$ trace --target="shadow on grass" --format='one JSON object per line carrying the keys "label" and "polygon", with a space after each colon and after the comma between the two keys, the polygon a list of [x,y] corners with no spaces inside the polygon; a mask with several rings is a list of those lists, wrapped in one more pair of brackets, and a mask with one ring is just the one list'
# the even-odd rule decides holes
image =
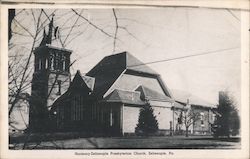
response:
{"label": "shadow on grass", "polygon": [[209,140],[216,141],[231,142],[240,142],[241,140],[241,138],[239,137],[234,137],[228,138],[224,137],[226,138],[187,138],[187,140]]}
{"label": "shadow on grass", "polygon": [[[93,137],[93,136],[89,137],[87,134],[81,133],[62,133],[44,134],[40,134],[30,134],[29,139],[25,142],[30,143],[31,146],[28,146],[24,149],[236,149],[239,147],[240,137],[222,138],[214,138],[211,136],[191,136],[187,137],[183,136],[136,136],[114,137],[105,137],[97,136]],[[22,144],[25,140],[24,140],[27,134],[22,135],[13,137],[10,137],[10,141],[11,145],[14,145],[20,143]],[[75,139],[81,141],[83,145],[75,144],[75,147],[71,145],[74,144],[74,141],[68,141],[69,140]],[[54,143],[47,145],[36,144],[38,142],[44,142],[47,141]],[[54,142],[55,140],[60,141],[59,143],[63,142],[63,146],[57,146],[58,143]],[[94,148],[86,148],[89,146],[84,146],[84,144],[93,145]],[[15,149],[15,146],[12,148]]]}
{"label": "shadow on grass", "polygon": [[[15,136],[9,136],[9,143],[14,144],[12,143],[17,143],[30,142],[38,142],[42,141],[43,143],[44,141],[59,140],[75,139],[82,138],[97,137],[101,137],[103,136],[96,134],[98,135],[94,136],[93,135],[81,132],[70,132],[66,133],[62,132],[63,133],[35,133],[27,134],[29,133],[19,134]],[[30,138],[26,141],[27,136]]]}

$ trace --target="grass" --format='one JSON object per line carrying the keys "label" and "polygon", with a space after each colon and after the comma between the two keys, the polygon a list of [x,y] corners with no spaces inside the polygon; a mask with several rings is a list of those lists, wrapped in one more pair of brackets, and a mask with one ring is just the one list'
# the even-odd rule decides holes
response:
{"label": "grass", "polygon": [[[240,138],[225,139],[227,138],[220,139],[216,139],[209,136],[192,136],[188,137],[180,136],[172,136],[174,137],[167,136],[147,137],[132,136],[128,137],[83,137],[67,139],[57,139],[45,138],[48,140],[39,141],[38,139],[31,141],[27,143],[25,149],[240,149]],[[23,149],[23,142],[12,142],[12,149]],[[77,137],[74,134],[73,137]]]}

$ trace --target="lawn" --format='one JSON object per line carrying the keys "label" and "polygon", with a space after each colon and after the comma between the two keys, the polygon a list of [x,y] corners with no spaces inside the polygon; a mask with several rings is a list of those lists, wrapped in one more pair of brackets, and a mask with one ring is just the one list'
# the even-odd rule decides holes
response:
{"label": "lawn", "polygon": [[[59,140],[51,141],[35,142],[27,143],[25,149],[240,149],[240,138],[222,139],[215,139],[209,136],[189,136],[191,137],[177,136],[172,137],[168,136],[148,137],[141,137],[136,136],[132,137],[97,137],[70,139]],[[11,146],[14,149],[23,149],[23,143],[12,143]]]}

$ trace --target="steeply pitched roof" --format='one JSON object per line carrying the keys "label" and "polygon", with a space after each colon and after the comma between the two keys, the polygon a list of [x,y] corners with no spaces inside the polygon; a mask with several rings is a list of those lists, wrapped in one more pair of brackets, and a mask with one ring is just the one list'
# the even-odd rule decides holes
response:
{"label": "steeply pitched roof", "polygon": [[64,102],[71,99],[70,95],[72,92],[73,91],[77,91],[81,93],[83,95],[87,95],[85,99],[90,99],[89,92],[91,92],[93,90],[94,82],[95,79],[93,77],[83,76],[81,74],[79,70],[78,70],[74,77],[68,90],[58,98],[55,101],[53,105],[56,105],[61,102]]}
{"label": "steeply pitched roof", "polygon": [[182,103],[187,103],[187,100],[189,100],[189,104],[196,106],[209,107],[214,108],[215,106],[214,104],[210,103],[205,100],[201,99],[201,98],[194,95],[188,92],[177,90],[171,90],[173,96],[176,101]]}
{"label": "steeply pitched roof", "polygon": [[144,64],[136,58],[127,52],[123,52],[121,53],[104,57],[96,66],[89,71],[86,75],[95,78],[95,84],[93,94],[95,96],[98,98],[102,98],[103,95],[112,85],[121,74],[124,70],[128,69],[133,70],[139,72],[155,75],[159,74]]}
{"label": "steeply pitched roof", "polygon": [[146,104],[145,103],[145,102],[141,100],[140,96],[140,92],[134,91],[128,91],[116,89],[110,93],[107,97],[105,97],[103,101],[108,102],[115,102],[127,104],[142,105]]}
{"label": "steeply pitched roof", "polygon": [[93,91],[95,83],[95,78],[87,76],[83,76],[85,75],[81,76],[84,81],[86,84],[91,90],[92,91]]}
{"label": "steeply pitched roof", "polygon": [[47,44],[51,44],[52,40],[52,36],[53,22],[53,17],[52,15],[52,19],[49,24],[49,30],[47,35],[44,27],[44,29],[43,38],[40,44],[40,46],[46,45]]}
{"label": "steeply pitched roof", "polygon": [[136,90],[137,91],[141,92],[141,98],[144,99],[155,101],[160,101],[164,102],[173,101],[171,98],[165,95],[160,93],[145,86],[140,85]]}
{"label": "steeply pitched roof", "polygon": [[125,52],[126,54],[126,65],[127,69],[136,71],[145,73],[158,75],[158,73],[139,60],[133,56],[129,53]]}
{"label": "steeply pitched roof", "polygon": [[93,77],[83,76],[81,74],[79,70],[78,70],[73,79],[69,88],[69,90],[74,89],[81,89],[88,92],[92,92],[93,91],[94,79]]}
{"label": "steeply pitched roof", "polygon": [[104,93],[105,94],[106,92],[112,85],[121,74],[124,71],[120,70],[115,70],[117,71],[108,71],[98,74],[94,75],[96,76],[91,76],[95,78],[95,83],[93,92],[92,96],[98,99],[101,99]]}

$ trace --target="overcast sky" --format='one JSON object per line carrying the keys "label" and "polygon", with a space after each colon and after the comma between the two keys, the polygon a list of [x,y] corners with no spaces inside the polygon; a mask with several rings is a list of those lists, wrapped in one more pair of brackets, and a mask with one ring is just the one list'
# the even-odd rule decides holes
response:
{"label": "overcast sky", "polygon": [[[186,91],[204,99],[211,103],[218,103],[218,91],[226,89],[232,93],[239,103],[240,92],[240,13],[235,11],[199,8],[179,8],[167,7],[169,8],[125,9],[115,9],[118,25],[122,27],[118,29],[117,36],[119,39],[116,44],[115,52],[118,53],[123,51],[127,51],[142,61],[146,63],[191,55],[206,53],[212,53],[205,55],[154,63],[148,65],[158,72],[162,77],[166,84],[171,89],[176,89]],[[81,34],[68,43],[67,48],[73,50],[72,61],[77,59],[72,68],[71,73],[74,74],[78,69],[85,73],[87,72],[104,57],[113,53],[113,39],[104,34],[90,25],[80,17],[76,24],[80,25],[73,31],[71,36]],[[84,9],[82,15],[87,18],[93,23],[107,32],[114,35],[115,29],[115,20],[112,9]],[[66,21],[71,24],[75,22],[77,16],[67,10],[57,10],[55,13],[55,25],[60,26]],[[27,27],[33,23],[24,16],[29,16],[24,14],[18,17],[30,22],[25,23]],[[21,37],[15,38],[11,40],[21,41]],[[63,33],[69,30],[59,30]],[[75,9],[80,13],[81,9]],[[124,26],[127,30],[122,29]],[[50,12],[50,10],[45,11]]]}

